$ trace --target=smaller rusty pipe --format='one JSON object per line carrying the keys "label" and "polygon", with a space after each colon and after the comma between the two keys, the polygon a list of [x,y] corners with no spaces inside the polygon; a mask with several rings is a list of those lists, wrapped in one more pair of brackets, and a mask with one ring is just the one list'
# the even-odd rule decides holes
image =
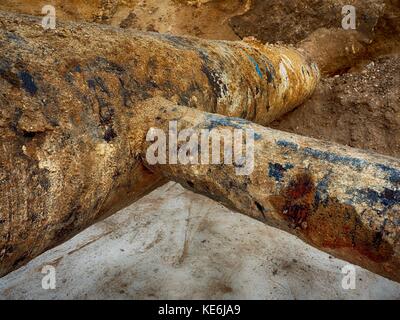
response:
{"label": "smaller rusty pipe", "polygon": [[[241,119],[224,117],[176,105],[157,99],[149,102],[157,112],[153,126],[168,134],[171,119],[176,121],[177,132],[187,129],[192,130],[191,136],[201,137],[206,129],[221,132],[228,130],[234,135],[235,130],[253,130],[254,146],[248,150],[254,150],[254,170],[239,176],[237,170],[243,163],[234,162],[230,164],[208,164],[201,161],[199,157],[209,148],[209,144],[197,146],[201,149],[192,157],[200,164],[172,164],[168,159],[162,164],[148,161],[150,146],[154,147],[152,139],[143,146],[142,156],[151,170],[162,174],[169,179],[176,181],[188,188],[212,198],[230,208],[295,235],[311,245],[342,259],[349,261],[400,283],[400,160],[292,134],[269,129]],[[186,141],[178,141],[178,150],[188,150]],[[220,148],[222,160],[224,148]],[[166,153],[172,148],[170,144]]]}

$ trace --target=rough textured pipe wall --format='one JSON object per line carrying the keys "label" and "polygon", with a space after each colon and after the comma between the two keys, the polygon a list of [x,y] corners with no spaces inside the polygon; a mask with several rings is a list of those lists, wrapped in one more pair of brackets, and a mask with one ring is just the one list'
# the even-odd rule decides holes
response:
{"label": "rough textured pipe wall", "polygon": [[[173,119],[177,121],[178,132],[188,128],[193,130],[193,135],[201,136],[201,130],[242,129],[254,129],[254,171],[247,175],[237,175],[237,163],[232,165],[222,164],[177,165],[165,164],[149,165],[153,170],[161,172],[168,178],[176,181],[188,188],[213,198],[231,208],[263,222],[296,235],[308,243],[335,256],[351,262],[396,281],[400,282],[400,160],[355,149],[266,128],[241,119],[235,119],[172,105],[158,100],[153,103],[155,108],[163,106],[153,126],[168,133],[169,121]],[[150,145],[149,143],[143,149],[143,159]],[[180,141],[179,148],[185,148],[186,141]]]}
{"label": "rough textured pipe wall", "polygon": [[265,124],[293,108],[312,94],[319,77],[317,67],[292,48],[266,47],[252,41],[246,42],[209,41],[158,34],[150,34],[91,24],[58,24],[56,30],[43,31],[39,18],[0,13],[0,276],[12,271],[46,250],[68,239],[86,227],[128,205],[165,181],[161,175],[154,174],[144,167],[139,155],[145,133],[140,131],[146,111],[141,103],[154,96],[162,96],[176,103],[212,112],[241,117]]}

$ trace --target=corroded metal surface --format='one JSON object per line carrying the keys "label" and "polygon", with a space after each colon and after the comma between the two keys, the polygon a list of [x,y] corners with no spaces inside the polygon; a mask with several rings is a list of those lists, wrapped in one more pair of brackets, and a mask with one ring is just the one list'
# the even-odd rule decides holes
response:
{"label": "corroded metal surface", "polygon": [[[190,189],[208,196],[231,208],[270,225],[294,234],[315,247],[392,279],[400,282],[400,160],[300,136],[269,129],[241,119],[236,119],[171,105],[158,100],[154,102],[155,106],[165,105],[153,126],[167,132],[171,118],[176,120],[178,131],[190,128],[194,135],[201,136],[201,130],[242,129],[254,129],[255,145],[254,170],[250,175],[238,176],[236,169],[240,164],[204,165],[206,164],[184,165],[158,164],[150,167],[161,172],[169,179],[175,180]],[[187,143],[180,141],[179,149]]]}
{"label": "corroded metal surface", "polygon": [[[66,240],[86,227],[128,205],[170,178],[252,217],[292,233],[316,247],[395,280],[399,281],[399,202],[400,166],[397,160],[260,127],[244,120],[220,117],[203,111],[244,118],[262,124],[267,124],[311,96],[319,77],[317,67],[293,48],[266,46],[249,39],[244,42],[208,41],[167,35],[142,33],[89,24],[60,24],[55,31],[44,31],[36,18],[0,14],[0,147],[0,275],[14,270],[42,252]],[[215,128],[252,128],[257,132],[255,170],[250,176],[236,176],[234,166],[168,166],[147,168],[142,161],[145,136],[150,126],[165,126],[169,119],[179,119],[180,127]],[[158,95],[171,101],[172,107],[166,114],[159,113],[163,100],[146,101]]]}
{"label": "corroded metal surface", "polygon": [[166,181],[161,175],[154,174],[144,167],[139,156],[144,135],[143,118],[149,113],[142,105],[143,100],[159,95],[174,102],[207,111],[246,118],[264,125],[293,108],[312,94],[319,77],[317,67],[295,49],[260,45],[251,40],[244,42],[209,41],[158,34],[144,33],[91,24],[57,24],[57,30],[43,30],[39,18],[0,13],[0,276],[15,269],[46,250],[66,240],[88,226],[133,202]]}

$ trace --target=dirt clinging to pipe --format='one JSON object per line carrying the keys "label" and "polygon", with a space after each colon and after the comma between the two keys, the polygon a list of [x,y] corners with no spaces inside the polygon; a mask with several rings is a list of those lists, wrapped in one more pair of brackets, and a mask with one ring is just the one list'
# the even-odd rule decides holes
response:
{"label": "dirt clinging to pipe", "polygon": [[[99,0],[83,1],[79,0],[63,1],[55,0],[50,2],[56,7],[58,17],[65,20],[86,21],[110,24],[120,27],[182,35],[192,35],[204,38],[234,40],[249,36],[254,36],[264,42],[281,42],[295,45],[323,27],[332,30],[340,28],[341,9],[344,4],[353,4],[357,9],[357,30],[364,42],[365,52],[354,61],[354,66],[333,77],[323,79],[314,96],[306,103],[272,124],[274,128],[369,150],[396,157],[400,156],[400,34],[400,0],[323,0],[306,1],[302,0],[272,1],[256,0],[192,0]],[[36,15],[40,15],[41,6],[48,3],[40,0],[4,0],[0,5],[0,10],[13,11]]]}

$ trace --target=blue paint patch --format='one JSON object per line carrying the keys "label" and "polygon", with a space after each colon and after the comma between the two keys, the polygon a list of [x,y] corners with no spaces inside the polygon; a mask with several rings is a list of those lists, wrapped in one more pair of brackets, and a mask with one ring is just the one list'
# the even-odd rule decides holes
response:
{"label": "blue paint patch", "polygon": [[289,170],[294,168],[295,167],[291,164],[287,164],[284,166],[278,163],[269,163],[268,174],[269,177],[273,178],[278,182],[279,182],[284,178],[284,174]]}
{"label": "blue paint patch", "polygon": [[258,74],[261,79],[263,78],[263,75],[258,63],[256,61],[254,58],[248,55],[247,55],[249,59],[254,65],[256,69],[257,74]]}
{"label": "blue paint patch", "polygon": [[94,79],[91,79],[87,80],[88,87],[93,90],[97,89],[96,88],[96,83]]}
{"label": "blue paint patch", "polygon": [[[206,123],[207,129],[212,130],[219,127],[229,127],[242,130],[244,125],[249,125],[253,124],[253,123],[247,120],[241,118],[231,117],[222,117],[212,114],[207,114],[206,117]],[[262,139],[262,135],[260,133],[254,132],[253,139],[256,141]]]}
{"label": "blue paint patch", "polygon": [[240,118],[228,117],[219,117],[215,115],[207,115],[206,118],[207,128],[210,130],[217,128],[221,126],[232,127],[232,128],[241,129],[243,128],[243,125],[248,125],[252,123],[248,121]]}
{"label": "blue paint patch", "polygon": [[319,205],[322,204],[326,206],[327,205],[329,200],[328,193],[330,178],[331,173],[329,173],[324,176],[324,178],[317,184],[316,188],[315,199],[315,205]]}
{"label": "blue paint patch", "polygon": [[370,206],[374,206],[380,204],[384,206],[384,207],[388,209],[400,203],[400,190],[394,190],[386,188],[381,192],[377,192],[377,191],[370,188],[359,190],[351,190],[347,193],[353,194],[355,198],[354,199],[355,201],[368,203]]}
{"label": "blue paint patch", "polygon": [[19,74],[19,77],[22,81],[22,85],[25,90],[32,95],[34,95],[38,90],[33,78],[29,73],[25,71],[21,71]]}
{"label": "blue paint patch", "polygon": [[276,143],[278,146],[290,149],[294,151],[297,151],[299,148],[300,147],[296,144],[292,142],[284,140],[278,140]]}
{"label": "blue paint patch", "polygon": [[317,150],[316,149],[308,148],[304,148],[302,152],[307,156],[311,156],[315,158],[333,163],[340,163],[345,165],[352,166],[360,170],[361,169],[365,167],[368,163],[368,162],[362,159],[355,158],[347,156],[343,156],[335,154],[330,152]]}
{"label": "blue paint patch", "polygon": [[19,45],[26,44],[26,40],[17,34],[13,32],[10,32],[6,31],[6,33],[5,33],[8,40],[18,43]]}
{"label": "blue paint patch", "polygon": [[379,164],[378,164],[375,166],[387,174],[388,176],[389,181],[395,184],[400,184],[400,171],[396,169],[385,165]]}
{"label": "blue paint patch", "polygon": [[75,66],[72,70],[74,72],[78,72],[78,73],[82,72],[82,70],[80,66],[81,65],[79,65]]}

